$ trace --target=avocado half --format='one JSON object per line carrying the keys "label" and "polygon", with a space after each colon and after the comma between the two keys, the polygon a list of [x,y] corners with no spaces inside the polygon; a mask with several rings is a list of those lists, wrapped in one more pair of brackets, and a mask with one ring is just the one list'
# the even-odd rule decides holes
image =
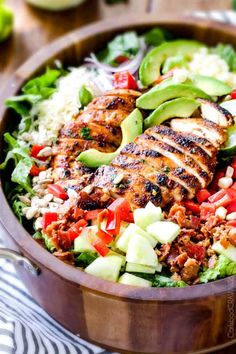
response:
{"label": "avocado half", "polygon": [[160,70],[161,66],[168,57],[175,55],[183,55],[190,59],[192,58],[193,54],[201,48],[206,46],[202,43],[197,41],[184,39],[182,40],[177,40],[164,43],[150,51],[144,58],[141,64],[139,72],[140,80],[144,86],[149,86],[159,78],[160,74]]}

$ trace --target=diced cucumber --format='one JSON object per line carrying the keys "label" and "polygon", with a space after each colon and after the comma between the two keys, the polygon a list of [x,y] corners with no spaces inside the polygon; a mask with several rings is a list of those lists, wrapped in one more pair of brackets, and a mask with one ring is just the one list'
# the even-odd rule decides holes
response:
{"label": "diced cucumber", "polygon": [[145,273],[150,274],[154,274],[156,271],[156,269],[157,268],[144,265],[128,262],[126,266],[126,271],[129,272]]}
{"label": "diced cucumber", "polygon": [[74,251],[77,252],[92,251],[96,251],[95,249],[88,240],[85,236],[78,236],[74,241]]}
{"label": "diced cucumber", "polygon": [[79,236],[74,240],[74,251],[79,252],[90,251],[96,251],[92,244],[91,244],[93,240],[96,236],[98,230],[97,226],[91,226],[83,229]]}
{"label": "diced cucumber", "polygon": [[125,256],[122,255],[112,250],[109,250],[109,253],[105,256],[116,256],[121,258],[122,262],[122,266],[125,266],[126,262],[126,260]]}
{"label": "diced cucumber", "polygon": [[180,228],[178,224],[168,221],[157,221],[147,227],[147,232],[156,238],[157,241],[163,244],[168,243],[172,243],[177,236],[178,236],[180,232]]}
{"label": "diced cucumber", "polygon": [[91,275],[92,275],[108,280],[116,282],[118,279],[120,270],[122,265],[122,261],[121,257],[115,256],[110,256],[106,257],[100,257],[94,260],[89,266],[85,268],[85,272]]}
{"label": "diced cucumber", "polygon": [[125,273],[120,277],[118,282],[122,284],[134,286],[147,287],[151,287],[152,285],[153,284],[149,281],[128,273]]}
{"label": "diced cucumber", "polygon": [[162,218],[162,211],[160,207],[155,207],[151,202],[150,204],[148,203],[146,207],[147,208],[142,208],[134,210],[134,221],[136,225],[137,225],[144,230],[146,230],[147,226],[157,221],[160,221]]}
{"label": "diced cucumber", "polygon": [[236,262],[236,247],[232,245],[230,245],[226,248],[225,248],[221,245],[220,240],[212,245],[212,249],[219,254],[221,254],[230,259],[231,261]]}
{"label": "diced cucumber", "polygon": [[127,262],[128,262],[145,265],[149,266],[154,267],[156,268],[158,265],[158,261],[157,256],[155,252],[147,239],[140,235],[136,234],[135,237],[131,237],[129,241],[128,246],[126,257]]}
{"label": "diced cucumber", "polygon": [[153,248],[156,246],[157,242],[154,237],[153,237],[147,233],[135,224],[129,224],[129,225],[125,230],[123,234],[118,238],[115,244],[115,247],[126,253],[127,251],[129,240],[130,242],[131,237],[135,237],[136,235],[140,235],[146,238],[150,243]]}

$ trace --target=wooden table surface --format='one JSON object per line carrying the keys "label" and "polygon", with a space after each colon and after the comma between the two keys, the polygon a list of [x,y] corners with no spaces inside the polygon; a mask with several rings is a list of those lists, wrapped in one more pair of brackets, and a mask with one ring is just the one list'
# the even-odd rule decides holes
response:
{"label": "wooden table surface", "polygon": [[[146,13],[150,12],[155,13],[159,16],[163,13],[182,13],[186,10],[225,10],[231,8],[232,0],[128,0],[124,3],[110,6],[105,3],[105,0],[88,0],[80,6],[74,9],[61,12],[51,12],[40,10],[25,4],[24,0],[6,0],[7,4],[14,10],[15,16],[15,23],[13,36],[4,43],[0,44],[0,90],[3,89],[5,83],[16,68],[26,60],[31,55],[47,43],[60,36],[74,29],[76,29],[88,23],[101,19],[113,16],[119,16],[128,12],[133,13]],[[217,352],[217,354],[231,354],[236,353],[236,346]]]}

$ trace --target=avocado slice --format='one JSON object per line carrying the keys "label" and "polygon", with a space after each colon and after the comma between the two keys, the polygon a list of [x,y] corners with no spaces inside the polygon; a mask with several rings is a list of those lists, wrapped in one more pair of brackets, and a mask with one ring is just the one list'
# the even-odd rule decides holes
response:
{"label": "avocado slice", "polygon": [[161,104],[166,101],[176,98],[182,97],[197,98],[203,98],[207,99],[211,101],[211,97],[209,96],[203,91],[197,88],[192,85],[180,84],[169,84],[166,86],[154,87],[146,93],[137,99],[136,103],[137,107],[145,109],[155,109]]}
{"label": "avocado slice", "polygon": [[161,66],[168,57],[173,56],[180,55],[184,55],[187,59],[191,59],[194,53],[204,46],[204,44],[197,41],[184,39],[185,40],[180,40],[170,41],[162,44],[150,51],[144,58],[141,64],[139,72],[140,79],[143,85],[147,86],[151,84],[159,78],[160,74],[160,70]]}
{"label": "avocado slice", "polygon": [[191,116],[196,109],[200,106],[200,102],[198,102],[194,99],[186,97],[182,97],[182,98],[173,99],[173,100],[163,103],[147,117],[144,121],[144,125],[145,129],[155,125],[159,125],[165,121],[171,118],[176,117],[180,117],[187,118]]}
{"label": "avocado slice", "polygon": [[134,140],[138,135],[142,134],[143,128],[143,118],[141,112],[136,108],[121,124],[122,137],[122,141],[120,147],[116,151],[111,153],[107,153],[101,152],[95,149],[90,149],[85,151],[80,154],[77,160],[83,163],[87,166],[93,168],[98,167],[102,165],[108,165],[115,157],[115,156],[119,154],[123,147]]}
{"label": "avocado slice", "polygon": [[191,77],[193,85],[205,92],[209,95],[212,96],[222,96],[231,93],[232,89],[229,85],[220,80],[216,79],[212,77],[200,75],[193,75],[195,76]]}

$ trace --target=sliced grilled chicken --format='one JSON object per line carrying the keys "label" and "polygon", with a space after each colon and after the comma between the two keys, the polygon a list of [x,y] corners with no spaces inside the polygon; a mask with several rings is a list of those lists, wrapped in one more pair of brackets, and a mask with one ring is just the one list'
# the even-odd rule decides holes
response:
{"label": "sliced grilled chicken", "polygon": [[198,145],[193,141],[187,137],[181,134],[177,133],[170,128],[165,126],[156,126],[152,128],[145,131],[146,134],[150,134],[167,144],[168,144],[177,149],[191,158],[199,165],[201,169],[208,173],[209,178],[213,178],[214,167],[216,163],[216,153],[215,156],[215,160],[212,155],[211,157],[205,152],[203,148]]}
{"label": "sliced grilled chicken", "polygon": [[[52,162],[52,166],[54,169],[54,179],[60,183],[62,178],[73,179],[77,189],[76,177],[84,175],[88,176],[92,171],[76,161],[78,154],[83,151],[92,148],[105,152],[114,152],[120,144],[122,139],[120,125],[125,118],[132,112],[135,107],[135,102],[140,93],[133,90],[113,90],[112,92],[108,92],[104,95],[96,98],[88,105],[84,111],[73,117],[74,119],[65,124],[60,133],[57,146],[55,148],[55,156]],[[63,180],[63,186],[68,182]],[[71,180],[67,185],[71,185]]]}
{"label": "sliced grilled chicken", "polygon": [[233,124],[233,117],[230,112],[229,112],[225,109],[217,104],[213,102],[205,100],[201,100],[201,114],[203,118],[211,121],[222,127],[227,127]]}
{"label": "sliced grilled chicken", "polygon": [[[143,134],[137,137],[134,142],[126,145],[118,156],[112,161],[111,166],[103,166],[99,168],[94,175],[93,184],[95,191],[102,190],[109,194],[113,199],[122,196],[126,198],[134,209],[143,206],[150,200],[156,205],[164,206],[173,201],[179,201],[186,198],[193,198],[197,191],[202,188],[206,188],[213,178],[213,174],[216,164],[216,158],[219,147],[225,141],[226,137],[225,130],[212,122],[207,121],[203,119],[189,118],[191,119],[173,119],[176,123],[185,121],[185,128],[185,132],[176,131],[171,128],[164,126],[157,126],[150,128]],[[204,138],[194,134],[195,129],[200,134],[205,134]],[[217,143],[212,144],[212,136],[217,137]],[[186,128],[189,124],[190,128]]]}
{"label": "sliced grilled chicken", "polygon": [[218,125],[217,124],[205,119],[199,118],[183,119],[185,118],[177,119],[172,119],[170,123],[172,129],[177,132],[182,132],[192,134],[205,139],[211,142],[211,143],[214,147],[218,148],[225,142],[226,138],[226,130]]}

